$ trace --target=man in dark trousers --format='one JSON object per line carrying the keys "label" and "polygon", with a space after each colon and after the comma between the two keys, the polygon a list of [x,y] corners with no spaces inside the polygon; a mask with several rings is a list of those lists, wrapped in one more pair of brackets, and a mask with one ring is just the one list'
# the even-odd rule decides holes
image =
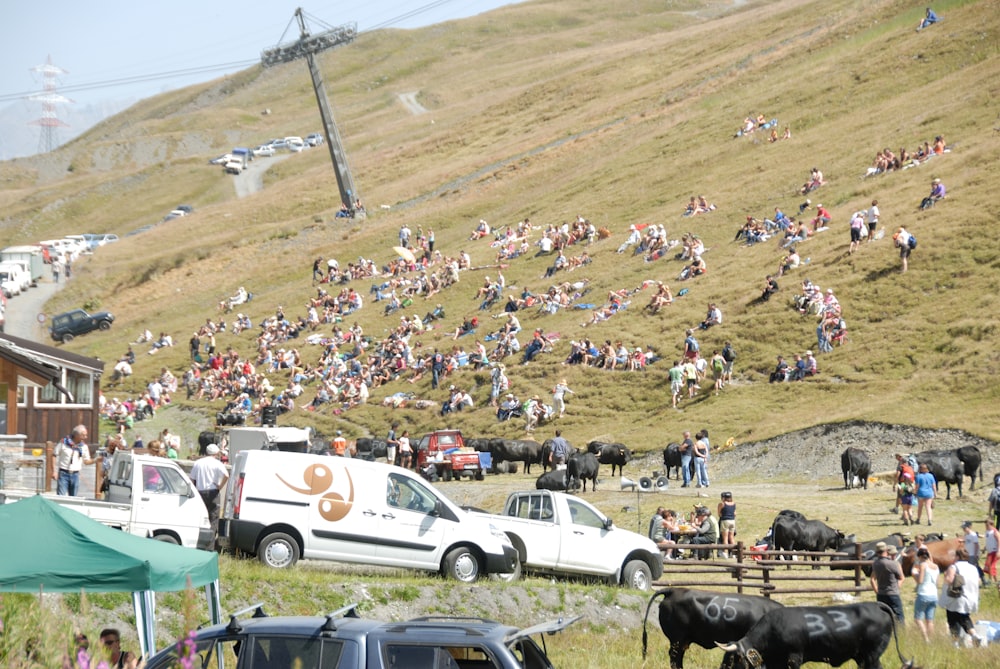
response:
{"label": "man in dark trousers", "polygon": [[904,623],[904,612],[900,592],[900,583],[905,579],[900,564],[896,559],[897,551],[896,546],[887,546],[885,542],[877,542],[876,547],[876,557],[872,565],[871,580],[872,587],[876,594],[877,601],[888,605],[900,623]]}

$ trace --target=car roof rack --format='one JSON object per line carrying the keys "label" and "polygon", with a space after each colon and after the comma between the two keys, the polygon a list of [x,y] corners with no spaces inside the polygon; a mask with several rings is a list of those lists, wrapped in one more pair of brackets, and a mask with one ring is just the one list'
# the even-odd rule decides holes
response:
{"label": "car roof rack", "polygon": [[474,616],[442,616],[429,615],[425,616],[415,617],[406,622],[434,622],[457,623],[469,622],[498,625],[497,621],[490,619]]}
{"label": "car roof rack", "polygon": [[360,618],[357,608],[360,603],[354,602],[325,615],[326,620],[321,628],[321,632],[335,632],[337,628],[335,623],[335,619],[340,618]]}
{"label": "car roof rack", "polygon": [[262,602],[250,606],[244,609],[238,611],[230,615],[230,621],[226,628],[227,632],[235,634],[241,632],[243,628],[238,619],[241,616],[253,610],[252,618],[262,618],[268,616],[263,610]]}

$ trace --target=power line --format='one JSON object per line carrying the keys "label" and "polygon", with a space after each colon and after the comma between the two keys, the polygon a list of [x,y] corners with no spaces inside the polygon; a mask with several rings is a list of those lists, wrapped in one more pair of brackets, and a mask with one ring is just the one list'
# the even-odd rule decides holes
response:
{"label": "power line", "polygon": [[[167,79],[243,69],[259,63],[259,58],[213,65],[196,67],[151,74],[126,77],[59,87],[60,93],[81,92],[126,85],[150,82]],[[419,15],[447,4],[454,0],[436,0],[359,32],[368,32],[387,28]],[[0,94],[0,103],[10,102],[26,98],[39,92],[36,90],[7,94]],[[321,21],[310,15],[310,20],[326,25]],[[282,38],[288,31],[287,26]]]}

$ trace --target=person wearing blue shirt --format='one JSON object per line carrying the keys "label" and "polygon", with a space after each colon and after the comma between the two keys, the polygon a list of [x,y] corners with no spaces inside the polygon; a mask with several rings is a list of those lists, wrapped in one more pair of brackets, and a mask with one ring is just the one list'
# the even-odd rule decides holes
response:
{"label": "person wearing blue shirt", "polygon": [[928,7],[926,10],[926,15],[921,20],[918,26],[917,31],[919,31],[939,21],[938,17],[932,9]]}
{"label": "person wearing blue shirt", "polygon": [[928,526],[932,525],[932,516],[933,500],[936,495],[935,488],[938,483],[926,464],[920,464],[915,482],[917,490],[918,506],[916,523],[919,525],[924,510],[926,509],[927,515]]}

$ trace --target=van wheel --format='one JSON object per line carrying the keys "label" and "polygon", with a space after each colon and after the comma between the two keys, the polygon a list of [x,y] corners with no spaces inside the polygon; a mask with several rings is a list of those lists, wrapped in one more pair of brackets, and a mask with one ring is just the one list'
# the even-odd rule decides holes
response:
{"label": "van wheel", "polygon": [[295,540],[287,534],[281,533],[272,533],[263,539],[258,549],[258,558],[264,564],[270,567],[282,569],[290,567],[296,563],[299,558],[299,549]]}
{"label": "van wheel", "polygon": [[649,567],[643,560],[632,560],[627,563],[623,572],[622,582],[624,586],[642,591],[650,591],[652,584],[652,575]]}
{"label": "van wheel", "polygon": [[444,563],[444,569],[446,577],[466,583],[476,582],[481,572],[481,567],[479,559],[469,548],[463,547],[459,547],[449,552],[445,558]]}
{"label": "van wheel", "polygon": [[180,543],[174,536],[167,534],[161,534],[153,537],[157,541],[174,545],[180,545]]}
{"label": "van wheel", "polygon": [[490,575],[490,579],[509,583],[518,581],[522,575],[522,568],[520,559],[516,559],[514,569],[511,573],[495,573]]}

